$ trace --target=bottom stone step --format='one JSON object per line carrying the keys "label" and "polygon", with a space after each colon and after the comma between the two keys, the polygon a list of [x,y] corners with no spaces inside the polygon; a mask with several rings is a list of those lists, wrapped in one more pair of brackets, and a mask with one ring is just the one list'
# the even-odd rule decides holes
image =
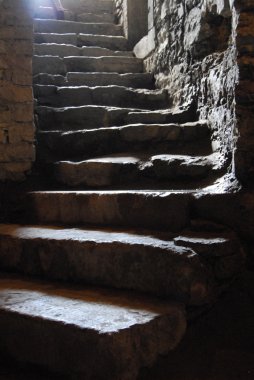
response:
{"label": "bottom stone step", "polygon": [[68,287],[61,285],[31,281],[3,276],[0,280],[0,352],[8,355],[20,362],[38,365],[56,373],[61,373],[76,379],[125,380],[135,380],[141,367],[152,365],[160,354],[165,354],[176,347],[184,334],[186,327],[184,308],[178,304],[172,304],[120,292],[110,291],[103,289],[88,289]]}

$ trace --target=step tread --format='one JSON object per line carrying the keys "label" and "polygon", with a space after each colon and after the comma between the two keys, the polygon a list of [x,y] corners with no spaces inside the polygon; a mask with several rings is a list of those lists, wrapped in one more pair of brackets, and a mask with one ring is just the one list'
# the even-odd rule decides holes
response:
{"label": "step tread", "polygon": [[104,35],[117,36],[122,36],[122,26],[111,23],[90,23],[73,21],[65,20],[43,19],[34,19],[34,31],[37,33],[65,33],[88,34]]}
{"label": "step tread", "polygon": [[75,45],[66,43],[64,44],[54,43],[34,43],[34,55],[41,56],[49,55],[50,56],[59,56],[63,58],[71,56],[80,56],[95,57],[114,56],[127,57],[134,58],[134,55],[132,51],[117,51],[105,48],[99,47],[88,46],[78,47]]}
{"label": "step tread", "polygon": [[[0,279],[0,288],[1,302],[0,311],[1,345],[6,353],[12,355],[16,360],[33,364],[38,364],[60,373],[82,375],[88,379],[96,377],[105,380],[109,378],[109,371],[111,379],[135,379],[140,366],[153,364],[159,354],[165,354],[177,345],[185,332],[186,324],[183,306],[178,304],[162,302],[120,292],[98,289],[80,288],[48,282],[46,283],[7,276]],[[152,333],[156,339],[149,342]],[[140,344],[145,338],[146,344]],[[73,351],[70,356],[70,345]],[[96,352],[91,347],[96,347]],[[9,338],[15,336],[15,340]],[[22,346],[22,350],[16,348]],[[96,367],[94,364],[96,355]]]}
{"label": "step tread", "polygon": [[59,182],[73,187],[79,185],[102,187],[125,183],[133,184],[133,183],[144,183],[144,181],[152,179],[157,180],[157,186],[162,181],[174,181],[187,178],[196,180],[207,176],[216,170],[216,161],[220,158],[214,155],[206,156],[196,156],[174,155],[165,154],[152,156],[147,154],[141,154],[127,153],[125,154],[110,155],[81,161],[62,161],[54,163],[54,176]]}

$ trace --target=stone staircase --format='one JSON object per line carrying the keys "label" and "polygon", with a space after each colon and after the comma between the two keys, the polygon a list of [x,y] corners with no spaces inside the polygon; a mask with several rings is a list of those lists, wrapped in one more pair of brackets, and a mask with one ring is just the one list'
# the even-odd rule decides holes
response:
{"label": "stone staircase", "polygon": [[122,32],[122,28],[114,23],[113,0],[87,0],[65,11],[65,21],[57,20],[49,1],[42,1],[35,18],[34,77],[35,110],[37,127],[37,167],[42,178],[49,177],[50,186],[26,192],[21,213],[10,218],[13,223],[0,225],[0,267],[3,272],[0,281],[0,351],[8,354],[17,361],[40,366],[75,379],[134,380],[142,366],[151,366],[159,355],[167,353],[176,347],[185,333],[187,317],[213,303],[219,293],[225,289],[243,268],[244,254],[236,235],[226,227],[199,219],[195,211],[202,193],[209,194],[209,187],[224,173],[218,155],[212,151],[209,127],[206,121],[199,120],[193,109],[170,110],[170,99],[166,91],[155,89],[152,75],[144,72],[142,61],[134,57]]}

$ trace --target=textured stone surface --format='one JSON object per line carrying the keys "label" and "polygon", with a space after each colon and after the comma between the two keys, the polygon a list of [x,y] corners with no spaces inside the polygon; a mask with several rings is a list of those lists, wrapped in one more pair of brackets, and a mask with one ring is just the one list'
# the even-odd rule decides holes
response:
{"label": "textured stone surface", "polygon": [[190,195],[183,192],[141,191],[69,191],[43,192],[28,193],[27,199],[31,213],[31,219],[42,223],[79,224],[133,226],[162,229],[171,231],[180,230],[188,224],[189,220],[189,207]]}
{"label": "textured stone surface", "polygon": [[99,105],[121,107],[128,107],[148,109],[154,109],[167,108],[168,104],[168,98],[166,92],[159,90],[150,91],[150,90],[126,88],[121,86],[106,86],[90,87],[86,86],[68,87],[63,87],[59,88],[52,86],[34,85],[34,94],[40,105],[46,105],[58,107],[90,105]]}
{"label": "textured stone surface", "polygon": [[9,180],[18,181],[25,178],[26,173],[30,171],[32,163],[34,159],[34,135],[32,103],[33,105],[32,82],[32,23],[33,1],[7,2],[2,0],[0,3],[0,181]]}
{"label": "textured stone surface", "polygon": [[136,378],[140,367],[152,365],[158,355],[167,353],[177,345],[184,334],[186,325],[184,311],[180,305],[164,303],[131,295],[102,290],[82,289],[66,287],[54,284],[47,284],[9,278],[0,279],[0,323],[1,337],[0,350],[11,355],[15,359],[24,363],[40,365],[55,372],[88,379],[116,379],[131,380]]}
{"label": "textured stone surface", "polygon": [[131,143],[131,149],[136,152],[143,151],[155,152],[154,154],[175,152],[183,152],[188,155],[198,145],[198,150],[201,150],[199,145],[202,140],[204,150],[210,150],[209,132],[205,124],[193,123],[181,125],[177,124],[136,124],[114,127],[86,130],[71,131],[63,132],[55,130],[51,131],[41,131],[38,135],[38,141],[40,142],[39,153],[48,161],[52,155],[59,160],[82,157],[85,158],[120,152],[129,152]]}
{"label": "textured stone surface", "polygon": [[54,33],[59,34],[66,33],[87,34],[104,35],[119,36],[122,34],[122,30],[121,26],[109,23],[86,23],[70,21],[54,20],[42,20],[38,19],[34,21],[34,31],[37,33]]}
{"label": "textured stone surface", "polygon": [[55,178],[62,183],[74,187],[78,185],[101,187],[113,185],[118,185],[132,183],[141,183],[146,179],[155,179],[159,189],[160,184],[160,180],[171,181],[180,179],[197,179],[205,177],[211,172],[213,164],[213,157],[197,157],[173,155],[159,155],[150,157],[145,155],[144,156],[137,154],[130,155],[119,155],[102,157],[79,162],[65,161],[59,162],[55,164],[54,173]]}
{"label": "textured stone surface", "polygon": [[210,273],[199,259],[198,255],[192,249],[176,246],[169,236],[155,237],[148,234],[143,235],[138,231],[112,232],[108,230],[76,229],[62,229],[58,227],[34,227],[14,225],[0,225],[0,267],[6,270],[25,273],[31,275],[41,275],[51,278],[78,281],[85,283],[122,289],[130,289],[150,294],[167,297],[189,304],[203,304],[209,302],[213,291],[213,279]]}

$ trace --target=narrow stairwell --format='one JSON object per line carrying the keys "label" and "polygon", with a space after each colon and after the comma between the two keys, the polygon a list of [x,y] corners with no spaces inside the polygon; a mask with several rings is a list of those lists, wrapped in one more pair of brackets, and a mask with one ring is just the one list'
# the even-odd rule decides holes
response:
{"label": "narrow stairwell", "polygon": [[243,251],[235,234],[226,227],[194,218],[196,195],[201,191],[206,192],[223,173],[218,155],[212,151],[208,121],[199,121],[194,109],[170,110],[170,97],[165,90],[155,89],[152,74],[144,72],[143,62],[134,56],[123,36],[122,27],[114,23],[113,0],[83,1],[81,5],[64,11],[65,20],[58,20],[50,1],[45,0],[37,10],[34,26],[34,78],[35,112],[37,128],[37,168],[42,178],[47,176],[52,188],[27,192],[22,215],[12,217],[13,224],[0,224],[0,267],[3,272],[0,282],[0,330],[2,334],[0,349],[18,361],[37,365],[76,378],[114,380],[134,380],[142,366],[151,366],[160,354],[165,354],[176,347],[184,335],[187,317],[213,303],[218,295],[242,269],[244,261]]}

